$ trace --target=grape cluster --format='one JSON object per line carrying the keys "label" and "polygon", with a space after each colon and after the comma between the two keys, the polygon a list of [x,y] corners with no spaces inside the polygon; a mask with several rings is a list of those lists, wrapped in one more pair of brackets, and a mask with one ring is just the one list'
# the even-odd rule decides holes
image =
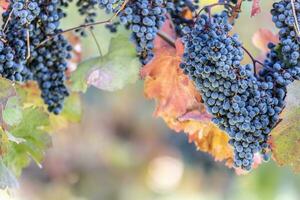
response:
{"label": "grape cluster", "polygon": [[[143,0],[127,1],[125,5],[125,0],[79,0],[77,4],[80,14],[87,16],[85,22],[88,23],[94,22],[94,19],[96,15],[95,10],[97,6],[105,10],[105,12],[109,14],[111,13],[118,14],[119,18],[119,21],[106,25],[107,28],[112,32],[116,32],[119,25],[122,24],[128,29],[132,31],[131,39],[135,43],[137,52],[142,64],[146,64],[152,59],[154,55],[152,51],[153,49],[153,42],[156,35],[158,31],[164,22],[166,18],[166,14],[169,9],[174,9],[174,6],[171,0],[152,0],[154,1]],[[80,30],[83,36],[84,32]]]}
{"label": "grape cluster", "polygon": [[279,51],[282,56],[282,61],[291,67],[299,65],[300,61],[300,52],[299,54],[300,46],[300,42],[299,40],[300,34],[297,30],[296,23],[300,24],[300,19],[298,18],[295,22],[295,18],[297,15],[299,18],[300,11],[300,0],[295,0],[294,5],[296,16],[294,16],[292,8],[292,4],[290,0],[282,0],[273,4],[273,8],[271,11],[272,19],[279,31],[280,47]]}
{"label": "grape cluster", "polygon": [[[41,90],[41,95],[47,105],[50,112],[57,114],[61,112],[63,106],[64,98],[69,95],[67,89],[64,83],[66,78],[65,73],[67,66],[67,61],[70,57],[70,53],[71,47],[66,40],[60,33],[59,24],[60,20],[64,17],[64,12],[60,9],[61,3],[57,0],[11,0],[9,7],[3,14],[3,18],[4,24],[2,28],[4,32],[1,37],[5,42],[0,44],[0,50],[3,46],[0,56],[1,67],[4,69],[0,72],[2,76],[14,81],[19,81],[24,82],[30,80],[35,80],[38,84]],[[46,41],[51,35],[53,39]]]}
{"label": "grape cluster", "polygon": [[151,1],[145,0],[137,0],[135,1],[129,1],[119,15],[121,23],[125,25],[126,27],[132,31],[131,39],[136,45],[136,49],[139,57],[142,64],[146,64],[152,59],[154,55],[152,50],[154,49],[153,42],[160,28],[163,24],[166,18],[167,9],[173,9],[173,3],[162,0],[155,0]]}
{"label": "grape cluster", "polygon": [[197,10],[199,6],[198,7],[199,0],[191,0],[193,1],[187,0],[175,0],[173,1],[174,7],[174,9],[169,10],[170,16],[173,23],[175,27],[174,27],[176,32],[178,36],[183,36],[182,29],[187,26],[192,26],[194,20],[187,17],[185,16],[191,14],[196,10]]}
{"label": "grape cluster", "polygon": [[261,152],[264,154],[268,151],[269,146],[267,142],[270,131],[277,123],[279,119],[279,114],[283,108],[284,92],[279,88],[275,88],[273,82],[266,76],[264,80],[257,78],[252,71],[253,65],[242,65],[243,53],[242,44],[240,43],[237,35],[230,36],[229,33],[232,27],[228,22],[228,15],[225,11],[211,17],[207,14],[203,14],[199,16],[193,29],[185,28],[183,30],[185,34],[183,41],[185,45],[185,50],[181,65],[182,70],[195,82],[197,89],[202,93],[202,97],[209,113],[213,115],[212,121],[220,128],[226,131],[230,138],[229,142],[234,148],[234,165],[245,170],[250,170],[253,162],[254,154]]}

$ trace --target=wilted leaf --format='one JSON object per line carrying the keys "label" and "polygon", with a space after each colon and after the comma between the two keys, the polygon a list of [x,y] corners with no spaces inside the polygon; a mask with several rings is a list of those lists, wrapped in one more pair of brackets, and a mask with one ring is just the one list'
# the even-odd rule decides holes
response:
{"label": "wilted leaf", "polygon": [[266,54],[269,50],[267,46],[269,42],[271,42],[275,44],[277,44],[279,41],[278,35],[276,35],[269,30],[264,28],[261,28],[254,34],[252,38],[252,42],[254,45],[255,46],[262,51],[263,54]]}
{"label": "wilted leaf", "polygon": [[162,117],[169,127],[177,132],[184,132],[188,134],[190,141],[195,143],[197,145],[198,149],[212,154],[216,160],[227,160],[229,166],[232,162],[232,150],[227,142],[228,142],[228,137],[225,133],[221,131],[210,122],[211,116],[206,111],[204,106],[201,102],[201,95],[196,89],[193,83],[182,71],[179,66],[181,60],[181,56],[183,52],[183,46],[180,40],[177,40],[176,45],[176,49],[168,45],[163,45],[163,42],[157,42],[158,48],[155,49],[155,58],[141,70],[141,75],[145,80],[144,87],[145,97],[156,100],[156,105],[155,116]]}
{"label": "wilted leaf", "polygon": [[71,86],[73,91],[85,92],[89,84],[101,89],[109,91],[113,91],[121,89],[126,85],[130,83],[133,83],[138,80],[138,71],[140,66],[133,44],[129,41],[127,37],[120,35],[116,36],[118,37],[112,38],[110,46],[109,51],[105,56],[93,58],[83,62],[79,65],[77,70],[72,74],[71,79]]}
{"label": "wilted leaf", "polygon": [[288,87],[288,91],[286,101],[287,99],[287,105],[281,116],[282,120],[272,132],[271,144],[273,155],[274,160],[280,165],[289,166],[293,168],[296,172],[300,172],[300,126],[299,122],[300,118],[300,100],[299,102],[300,94],[300,82],[298,81],[292,84]]}
{"label": "wilted leaf", "polygon": [[253,0],[251,12],[251,16],[254,16],[260,13],[261,11],[260,4],[260,0]]}

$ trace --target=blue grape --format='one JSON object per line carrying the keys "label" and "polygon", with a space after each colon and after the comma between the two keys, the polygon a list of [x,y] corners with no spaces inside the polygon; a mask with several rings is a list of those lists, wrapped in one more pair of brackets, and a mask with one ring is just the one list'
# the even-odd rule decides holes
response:
{"label": "blue grape", "polygon": [[[254,154],[267,151],[269,147],[267,142],[269,133],[278,121],[279,115],[284,105],[283,100],[278,97],[273,87],[269,87],[270,80],[266,80],[262,78],[257,78],[252,71],[253,65],[242,65],[243,53],[242,44],[240,43],[237,34],[230,36],[229,33],[233,26],[228,22],[228,16],[227,12],[223,12],[209,17],[207,13],[200,15],[193,28],[185,28],[186,33],[183,37],[185,48],[182,60],[181,67],[186,74],[193,80],[195,80],[196,86],[202,94],[203,99],[208,111],[212,114],[214,118],[213,122],[217,124],[221,129],[226,131],[230,138],[229,142],[234,148],[234,165],[245,170],[250,170],[253,163]],[[220,87],[212,87],[212,83],[219,86]],[[215,103],[213,99],[218,99]]]}
{"label": "blue grape", "polygon": [[[61,3],[56,0],[23,0],[11,0],[8,9],[3,14],[3,18],[4,24],[2,28],[7,30],[5,34],[1,33],[1,37],[8,41],[4,44],[0,42],[0,72],[2,76],[13,81],[25,82],[33,80],[37,82],[41,90],[41,96],[48,106],[48,110],[55,114],[59,114],[63,107],[64,98],[69,94],[65,84],[66,77],[65,72],[67,68],[67,59],[71,58],[70,53],[71,47],[63,36],[58,33],[62,32],[59,28],[60,21],[65,15],[61,9]],[[41,45],[40,44],[52,35],[54,38]],[[27,47],[28,38],[30,42]]]}

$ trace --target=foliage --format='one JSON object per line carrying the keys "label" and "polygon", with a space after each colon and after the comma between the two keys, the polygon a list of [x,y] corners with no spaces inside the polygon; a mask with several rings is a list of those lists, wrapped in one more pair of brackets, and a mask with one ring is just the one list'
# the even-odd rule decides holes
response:
{"label": "foliage", "polygon": [[103,90],[112,91],[118,90],[123,88],[127,84],[136,82],[138,78],[139,63],[135,53],[133,46],[125,35],[119,35],[111,39],[109,51],[106,55],[93,58],[87,60],[79,64],[78,69],[72,74],[71,79],[72,84],[71,87],[73,91],[84,92],[87,90],[88,85],[91,85]]}
{"label": "foliage", "polygon": [[[79,123],[82,117],[81,94],[86,92],[91,85],[101,90],[113,92],[124,88],[129,84],[136,83],[140,77],[144,82],[144,94],[147,99],[152,99],[156,102],[154,116],[162,118],[169,128],[177,132],[182,132],[186,134],[190,142],[195,144],[197,149],[211,154],[216,161],[224,161],[228,167],[233,167],[234,152],[228,143],[230,139],[228,135],[220,129],[211,121],[213,117],[206,109],[202,95],[196,88],[193,82],[180,67],[184,50],[184,46],[180,37],[184,34],[184,29],[176,27],[178,24],[172,22],[171,18],[165,21],[165,15],[155,24],[151,24],[152,30],[147,30],[152,38],[144,44],[146,36],[140,37],[141,30],[140,23],[133,23],[136,27],[130,26],[132,2],[117,1],[112,3],[114,16],[110,19],[93,24],[105,24],[112,29],[117,29],[117,24],[112,21],[122,21],[126,15],[125,27],[133,31],[134,40],[139,43],[137,50],[124,31],[112,36],[107,54],[102,55],[102,49],[94,36],[100,55],[82,61],[81,40],[73,34],[69,34],[68,30],[91,27],[87,24],[63,31],[74,48],[72,52],[73,58],[68,61],[68,68],[63,75],[67,77],[66,83],[71,90],[70,96],[66,99],[64,108],[59,116],[51,115],[40,98],[41,94],[35,82],[27,82],[22,84],[2,78],[0,80],[0,143],[0,188],[13,187],[18,187],[16,176],[20,175],[24,167],[28,166],[32,159],[40,167],[47,148],[51,146],[51,133],[67,127],[71,123]],[[298,99],[299,82],[295,82],[287,88],[286,107],[280,116],[282,120],[271,133],[270,145],[274,160],[280,165],[291,166],[295,171],[300,172],[299,154],[300,132],[298,122],[300,113]],[[175,13],[184,20],[185,26],[193,27],[194,21],[199,14],[199,10],[210,13],[213,7],[225,4],[225,9],[231,13],[230,21],[234,22],[239,15],[244,4],[242,0],[232,1],[223,0],[216,4],[209,4],[206,8],[202,4],[196,13],[197,5],[192,9],[185,5],[182,9],[182,13]],[[279,43],[278,35],[265,28],[257,31],[252,38],[252,44],[262,52],[260,59],[264,59],[269,51],[268,42]],[[253,0],[249,10],[251,17],[258,15],[262,10],[260,0]],[[139,58],[152,57],[152,52],[155,56],[141,68],[141,64]],[[249,54],[254,64],[260,63],[259,67],[254,67],[257,71],[266,66]],[[254,169],[261,163],[261,157],[255,154],[254,163]],[[44,37],[50,41],[58,35],[52,34]],[[3,1],[1,5],[4,10],[8,8],[7,2]],[[235,169],[238,174],[245,174],[243,170]],[[272,51],[277,53],[281,50],[281,46]],[[146,11],[136,13],[140,15],[147,15]],[[216,3],[216,1],[205,1],[209,3]],[[7,19],[10,26],[14,24]],[[154,29],[159,29],[157,35]],[[143,51],[148,55],[141,55]],[[39,83],[44,93],[43,86]],[[161,7],[168,1],[164,1]],[[162,10],[166,11],[167,6]],[[82,11],[82,14],[89,14]],[[94,5],[90,5],[92,10]]]}

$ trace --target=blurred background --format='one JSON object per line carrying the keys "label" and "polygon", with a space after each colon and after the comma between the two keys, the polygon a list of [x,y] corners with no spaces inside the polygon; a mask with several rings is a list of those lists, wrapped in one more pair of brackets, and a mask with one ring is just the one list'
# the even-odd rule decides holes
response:
{"label": "blurred background", "polygon": [[[168,128],[162,120],[153,117],[154,102],[143,98],[143,82],[139,80],[138,84],[127,86],[124,90],[113,93],[105,92],[90,88],[86,94],[82,95],[83,109],[82,121],[78,124],[73,124],[53,134],[53,144],[47,153],[41,169],[33,163],[24,171],[20,180],[20,188],[12,193],[4,192],[0,193],[0,200],[120,200],[212,200],[300,200],[300,176],[294,173],[289,169],[277,166],[272,162],[264,163],[257,169],[246,175],[237,176],[232,169],[228,169],[223,163],[215,162],[210,155],[195,150],[194,144],[189,144],[186,135],[182,133],[175,133]],[[256,56],[260,56],[260,51],[252,45],[252,35],[260,28],[268,28],[275,31],[270,16],[269,11],[272,1],[262,1],[262,13],[255,17],[250,18],[251,3],[244,3],[242,15],[236,24],[235,32],[238,32],[246,47]],[[82,40],[82,51],[84,59],[98,55],[97,47],[92,37],[88,37]],[[98,26],[94,31],[103,51],[107,51],[111,35],[104,27]],[[69,18],[63,22],[63,27],[68,28],[80,24],[80,19],[72,5],[68,11]],[[105,19],[109,17],[100,14],[99,19]],[[201,1],[202,5],[215,1]]]}

